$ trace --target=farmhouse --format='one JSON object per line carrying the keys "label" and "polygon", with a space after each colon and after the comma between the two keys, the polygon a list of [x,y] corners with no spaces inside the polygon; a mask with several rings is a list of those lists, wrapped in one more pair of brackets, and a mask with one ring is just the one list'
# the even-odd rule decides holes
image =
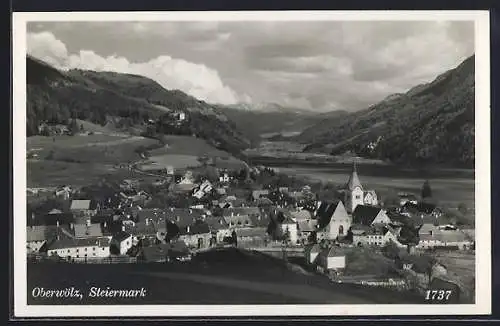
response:
{"label": "farmhouse", "polygon": [[238,245],[249,246],[261,246],[265,245],[265,242],[268,236],[267,233],[267,228],[263,227],[253,227],[251,228],[241,228],[235,230],[238,242]]}
{"label": "farmhouse", "polygon": [[369,227],[362,225],[358,228],[355,224],[351,230],[353,234],[353,244],[357,246],[383,246],[392,241],[392,242],[401,247],[403,246],[398,240],[398,236],[400,229],[394,229],[390,226],[374,225]]}
{"label": "farmhouse", "polygon": [[344,201],[347,212],[351,213],[355,210],[358,205],[367,205],[374,206],[378,205],[378,200],[376,192],[373,190],[364,190],[357,173],[356,163],[354,163],[351,175],[343,190],[344,197]]}
{"label": "farmhouse", "polygon": [[305,242],[309,240],[314,231],[315,233],[317,229],[317,220],[315,219],[311,219],[307,220],[302,220],[297,222],[297,226],[299,234],[299,238]]}
{"label": "farmhouse", "polygon": [[335,202],[319,202],[318,208],[315,213],[315,216],[318,221],[317,223],[318,235],[318,239],[326,239],[333,240],[338,238],[336,237],[344,237],[351,225],[351,217],[347,213],[346,209],[341,201],[337,201]]}
{"label": "farmhouse", "polygon": [[345,269],[346,265],[346,258],[344,253],[339,251],[337,247],[330,247],[332,248],[327,248],[320,251],[317,257],[317,264],[321,270],[326,271],[330,271],[332,270],[337,271]]}
{"label": "farmhouse", "polygon": [[109,248],[111,237],[99,237],[97,238],[73,239],[65,238],[54,242],[49,245],[47,249],[47,253],[49,256],[56,255],[60,257],[69,259],[76,258],[98,258],[109,257],[110,253]]}
{"label": "farmhouse", "polygon": [[421,234],[419,244],[415,247],[423,249],[444,248],[450,248],[462,250],[467,250],[472,247],[473,243],[466,234],[459,230],[439,230],[439,229],[428,234]]}
{"label": "farmhouse", "polygon": [[221,217],[217,217],[212,216],[208,217],[203,221],[209,226],[209,227],[212,237],[213,240],[214,238],[216,243],[222,243],[224,238],[231,235],[231,233],[229,230],[229,226],[225,219]]}

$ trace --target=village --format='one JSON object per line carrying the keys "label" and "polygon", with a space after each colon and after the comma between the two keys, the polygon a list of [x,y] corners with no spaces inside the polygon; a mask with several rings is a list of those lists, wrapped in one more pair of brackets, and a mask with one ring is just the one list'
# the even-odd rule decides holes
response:
{"label": "village", "polygon": [[344,185],[325,194],[314,193],[310,185],[287,182],[287,178],[271,168],[260,166],[242,170],[218,169],[207,162],[203,168],[177,171],[173,168],[163,169],[155,180],[125,179],[115,183],[106,182],[77,189],[68,184],[55,189],[27,188],[27,245],[28,261],[39,263],[51,262],[96,264],[105,263],[187,263],[200,252],[230,247],[259,251],[285,260],[306,270],[326,276],[333,282],[354,283],[369,286],[393,287],[402,290],[420,291],[424,296],[430,288],[449,288],[466,297],[471,297],[473,291],[460,283],[460,278],[450,276],[444,263],[437,258],[436,252],[474,253],[474,229],[459,227],[449,220],[440,208],[429,199],[406,193],[399,193],[397,202],[385,203],[373,189],[366,189],[361,182],[355,162]]}

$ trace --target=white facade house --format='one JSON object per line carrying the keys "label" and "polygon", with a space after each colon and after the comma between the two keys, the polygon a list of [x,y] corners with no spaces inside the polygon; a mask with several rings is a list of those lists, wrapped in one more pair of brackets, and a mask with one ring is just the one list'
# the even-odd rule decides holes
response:
{"label": "white facade house", "polygon": [[110,256],[110,245],[111,237],[100,237],[98,238],[74,239],[64,239],[53,242],[48,248],[47,252],[48,256],[56,255],[62,258],[70,259],[75,258],[104,258]]}
{"label": "white facade house", "polygon": [[317,260],[317,264],[324,270],[340,270],[346,268],[346,258],[344,253],[338,252],[336,247],[332,247],[321,251],[318,255]]}
{"label": "white facade house", "polygon": [[399,242],[398,237],[399,229],[393,229],[389,227],[381,227],[379,228],[371,228],[363,232],[353,232],[353,244],[357,246],[384,246],[391,241],[401,248],[405,246]]}
{"label": "white facade house", "polygon": [[283,233],[284,234],[288,232],[289,236],[289,240],[291,244],[295,245],[298,244],[298,234],[297,223],[294,221],[289,217],[287,217],[281,224],[281,229]]}

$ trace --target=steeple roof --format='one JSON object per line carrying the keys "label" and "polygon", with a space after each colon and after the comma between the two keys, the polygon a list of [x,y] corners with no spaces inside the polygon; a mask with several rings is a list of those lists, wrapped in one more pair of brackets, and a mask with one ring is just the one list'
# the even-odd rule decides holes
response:
{"label": "steeple roof", "polygon": [[351,191],[357,187],[361,188],[359,189],[363,189],[363,188],[360,182],[357,172],[356,162],[354,160],[353,165],[353,167],[352,172],[346,186],[347,189]]}

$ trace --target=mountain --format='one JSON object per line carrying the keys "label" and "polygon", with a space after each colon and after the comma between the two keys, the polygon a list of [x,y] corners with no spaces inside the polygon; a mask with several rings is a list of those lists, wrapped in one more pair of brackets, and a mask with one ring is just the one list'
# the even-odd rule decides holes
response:
{"label": "mountain", "polygon": [[325,119],[303,131],[296,139],[302,143],[307,144],[305,151],[312,152],[326,152],[336,155],[351,151],[365,157],[384,159],[395,163],[409,165],[428,165],[439,164],[453,166],[474,167],[474,111],[475,88],[474,77],[474,55],[465,60],[458,66],[440,75],[431,82],[414,87],[404,94],[395,94],[388,97],[381,102],[363,110],[340,117]]}
{"label": "mountain", "polygon": [[250,139],[256,142],[269,135],[278,135],[289,133],[298,133],[328,117],[342,116],[348,113],[342,110],[320,113],[312,111],[282,107],[277,105],[273,106],[277,110],[263,110],[259,107],[256,108],[249,104],[239,105],[233,105],[217,106],[218,112],[228,117],[243,134]]}
{"label": "mountain", "polygon": [[[216,112],[215,107],[177,90],[167,90],[153,80],[138,75],[110,72],[99,72],[83,70],[60,71],[37,59],[27,55],[27,136],[38,134],[38,125],[43,121],[54,124],[58,123],[65,124],[72,118],[84,120],[103,125],[112,121],[119,120],[122,127],[144,127],[150,119],[162,122],[164,117],[175,111],[185,112],[189,122],[185,129],[188,134],[194,134],[223,149],[233,153],[238,153],[249,146],[249,140],[235,128],[237,127],[223,114]],[[157,126],[163,131],[168,128],[164,126]]]}

